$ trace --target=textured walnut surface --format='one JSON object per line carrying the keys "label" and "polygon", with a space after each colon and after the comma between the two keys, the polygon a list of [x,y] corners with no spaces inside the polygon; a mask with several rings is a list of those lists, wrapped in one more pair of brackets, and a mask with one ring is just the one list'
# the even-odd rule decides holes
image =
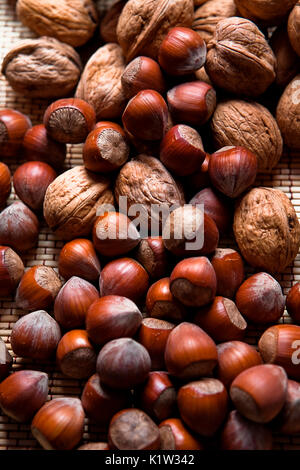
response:
{"label": "textured walnut surface", "polygon": [[85,100],[94,107],[98,120],[105,119],[111,119],[119,117],[123,110],[126,104],[121,82],[121,77],[125,67],[124,58],[120,46],[114,43],[110,43],[96,50],[87,63],[83,72],[76,91],[76,97]]}
{"label": "textured walnut surface", "polygon": [[276,59],[273,52],[262,33],[255,24],[248,20],[237,17],[231,17],[220,21],[217,25],[213,38],[208,45],[208,49],[207,60],[205,66],[207,72],[214,84],[232,93],[255,97],[263,93],[275,79]]}
{"label": "textured walnut surface", "polygon": [[157,57],[159,47],[168,30],[174,26],[186,26],[188,27],[192,25],[194,10],[193,0],[129,0],[122,11],[119,20],[117,28],[117,33],[119,42],[128,62],[138,55],[145,55],[153,58]]}
{"label": "textured walnut surface", "polygon": [[208,43],[212,38],[218,22],[223,19],[229,17],[236,16],[238,13],[234,0],[209,0],[198,8],[195,12],[194,17],[192,28],[199,33],[204,40]]}
{"label": "textured walnut surface", "polygon": [[217,106],[211,122],[211,127],[213,140],[216,150],[225,146],[234,145],[240,145],[249,149],[258,156],[258,167],[260,171],[269,170],[276,166],[282,154],[283,145],[281,134],[275,119],[267,108],[253,101],[248,101],[233,99],[220,102]]}
{"label": "textured walnut surface", "polygon": [[265,24],[276,24],[281,21],[285,16],[293,7],[297,0],[234,0],[241,14],[246,18],[248,18],[254,21],[260,21]]}
{"label": "textured walnut surface", "polygon": [[243,256],[249,264],[255,267],[272,273],[281,272],[293,261],[298,252],[300,243],[300,227],[295,210],[289,199],[282,191],[271,188],[259,187],[261,188],[255,188],[245,195],[237,207],[234,218],[234,232],[236,240]]}
{"label": "textured walnut surface", "polygon": [[6,77],[13,89],[18,92],[26,94],[32,97],[40,97],[45,98],[60,97],[68,95],[75,87],[79,79],[82,67],[81,60],[75,49],[71,46],[49,37],[41,37],[37,39],[27,39],[18,43],[5,57],[2,64],[2,72]]}
{"label": "textured walnut surface", "polygon": [[293,149],[300,149],[300,139],[299,135],[300,129],[300,74],[298,74],[289,84],[282,95],[278,104],[276,114],[277,121],[286,145]]}

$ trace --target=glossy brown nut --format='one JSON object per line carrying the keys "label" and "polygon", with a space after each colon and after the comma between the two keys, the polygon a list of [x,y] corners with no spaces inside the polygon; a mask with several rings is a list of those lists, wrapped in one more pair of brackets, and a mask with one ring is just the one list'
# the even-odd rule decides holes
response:
{"label": "glossy brown nut", "polygon": [[23,316],[14,324],[10,338],[12,349],[17,356],[24,357],[28,357],[32,359],[43,360],[48,360],[54,356],[57,346],[61,338],[61,332],[58,324],[46,311],[40,310]]}
{"label": "glossy brown nut", "polygon": [[181,420],[177,418],[171,418],[165,420],[160,423],[159,427],[161,443],[161,450],[203,450],[203,447],[199,441],[192,435],[190,431],[186,428]]}
{"label": "glossy brown nut", "polygon": [[204,257],[197,257],[193,258],[188,258],[178,263],[173,270],[170,277],[170,288],[172,295],[185,305],[191,307],[200,307],[208,304],[215,298],[217,280],[215,272],[209,260]]}
{"label": "glossy brown nut", "polygon": [[177,322],[179,322],[185,318],[187,313],[186,307],[181,304],[177,299],[175,299],[170,290],[170,278],[163,278],[151,285],[147,293],[146,300],[146,306],[147,312],[150,316],[150,317]]}
{"label": "glossy brown nut", "polygon": [[102,297],[91,304],[88,310],[86,320],[86,328],[89,336],[94,343],[98,345],[103,345],[109,341],[122,337],[131,337],[135,335],[142,321],[142,314],[134,302],[127,298],[116,295],[110,295]]}
{"label": "glossy brown nut", "polygon": [[237,410],[246,418],[258,423],[265,423],[269,422],[279,413],[283,406],[286,398],[288,381],[287,376],[283,368],[276,365],[263,364],[246,369],[237,376],[232,383],[230,389],[230,396]]}
{"label": "glossy brown nut", "polygon": [[210,85],[204,82],[195,81],[181,84],[168,91],[167,96],[167,100],[171,115],[175,122],[184,122],[185,124],[199,126],[207,122],[213,113],[216,106],[216,92]]}
{"label": "glossy brown nut", "polygon": [[289,314],[292,318],[294,322],[299,323],[300,323],[300,282],[297,282],[290,290],[287,296],[286,301],[286,307]]}
{"label": "glossy brown nut", "polygon": [[222,424],[228,411],[228,395],[224,386],[219,380],[211,378],[205,378],[200,380],[188,383],[180,388],[178,392],[178,406],[181,418],[188,426],[192,430],[201,435],[209,437],[215,434]]}
{"label": "glossy brown nut", "polygon": [[165,90],[165,81],[158,63],[154,60],[148,57],[140,56],[132,60],[126,67],[121,78],[122,85],[124,93],[127,99],[130,99],[140,91],[149,89],[154,90],[161,94],[163,94]]}
{"label": "glossy brown nut", "polygon": [[125,109],[122,118],[122,120],[124,127],[132,136],[142,140],[160,140],[164,135],[167,129],[168,119],[168,110],[166,102],[160,94],[153,90],[142,90],[130,100]]}
{"label": "glossy brown nut", "polygon": [[208,168],[210,156],[207,152],[206,157],[199,170],[194,173],[194,174],[182,179],[182,182],[184,186],[185,190],[189,197],[194,196],[195,192],[206,188],[211,185],[211,184],[208,172]]}
{"label": "glossy brown nut", "polygon": [[217,279],[217,294],[231,299],[235,296],[237,290],[242,283],[245,277],[244,267],[244,263],[240,255],[237,251],[227,248],[217,248],[215,253],[211,260],[211,263],[215,271]]}
{"label": "glossy brown nut", "polygon": [[11,248],[4,246],[0,246],[0,298],[7,297],[13,293],[17,286],[24,273],[24,265],[21,259]]}
{"label": "glossy brown nut", "polygon": [[183,322],[173,329],[169,335],[165,349],[165,361],[168,372],[172,375],[186,381],[203,376],[207,376],[211,374],[217,363],[218,355],[216,345],[210,336],[198,326],[187,322]]}
{"label": "glossy brown nut", "polygon": [[124,129],[118,124],[114,122],[110,121],[97,121],[95,125],[95,129],[113,129],[120,133],[124,138],[126,136]]}
{"label": "glossy brown nut", "polygon": [[19,252],[25,252],[33,248],[37,243],[39,231],[39,222],[35,214],[26,206],[20,201],[16,201],[1,212],[0,217],[0,244],[10,246],[15,250]]}
{"label": "glossy brown nut", "polygon": [[57,364],[63,374],[76,379],[82,379],[90,377],[95,372],[97,355],[93,347],[88,338],[87,332],[84,330],[73,330],[66,333],[59,342],[56,353],[56,358]]}
{"label": "glossy brown nut", "polygon": [[14,420],[22,423],[30,421],[36,412],[40,409],[47,399],[48,393],[48,375],[43,372],[27,370],[22,370],[12,374],[3,381],[0,385],[0,405],[3,412]]}
{"label": "glossy brown nut", "polygon": [[37,162],[28,162],[18,167],[13,177],[13,182],[16,193],[21,200],[34,211],[41,211],[43,208],[43,203],[45,194],[48,187],[54,180],[57,176],[56,172],[47,163],[41,162]]}
{"label": "glossy brown nut", "polygon": [[100,264],[92,243],[89,239],[74,239],[63,246],[59,256],[58,267],[60,275],[67,280],[73,276],[77,276],[88,281],[95,281],[99,278],[100,272]]}
{"label": "glossy brown nut", "polygon": [[74,144],[84,142],[88,135],[94,128],[96,121],[96,115],[93,107],[85,101],[77,98],[66,98],[55,101],[46,109],[43,122],[49,135],[55,140],[62,143],[67,143]]}
{"label": "glossy brown nut", "polygon": [[1,337],[0,340],[0,381],[4,380],[8,375],[11,369],[13,361],[12,357],[8,351],[7,347],[3,339]]}
{"label": "glossy brown nut", "polygon": [[300,433],[300,384],[297,382],[292,380],[288,380],[288,385],[286,399],[283,408],[277,416],[272,424],[272,428],[286,435],[292,435]]}
{"label": "glossy brown nut", "polygon": [[163,370],[166,368],[165,365],[164,355],[167,341],[170,334],[175,325],[164,320],[153,318],[144,318],[141,324],[138,335],[138,340],[147,350],[150,356],[151,360],[151,370]]}
{"label": "glossy brown nut", "polygon": [[82,437],[84,428],[84,414],[81,402],[78,398],[65,397],[63,398],[55,398],[45,404],[37,413],[34,417],[31,427],[32,434],[38,441],[45,450],[71,450],[78,444]]}
{"label": "glossy brown nut", "polygon": [[164,246],[163,240],[161,236],[157,237],[149,237],[141,240],[139,244],[135,253],[136,258],[139,263],[145,268],[149,275],[153,279],[159,279],[163,277],[167,274],[168,266],[168,260],[167,251]]}
{"label": "glossy brown nut", "polygon": [[0,112],[0,153],[2,157],[17,157],[19,152],[21,149],[24,136],[28,129],[31,128],[31,122],[29,117],[16,110],[12,109],[2,109]]}
{"label": "glossy brown nut", "polygon": [[2,208],[5,204],[11,192],[11,174],[9,169],[7,165],[1,162],[0,163],[0,208]]}
{"label": "glossy brown nut", "polygon": [[232,212],[227,200],[219,193],[218,193],[211,188],[207,187],[198,192],[190,201],[189,204],[194,205],[203,204],[205,213],[214,220],[220,233],[228,232],[231,227],[232,219]]}
{"label": "glossy brown nut", "polygon": [[49,165],[59,169],[62,167],[66,157],[66,144],[58,142],[51,138],[43,124],[39,124],[34,126],[26,132],[23,142],[23,147],[26,160],[31,161],[38,161],[48,163]]}
{"label": "glossy brown nut", "polygon": [[248,320],[258,324],[264,324],[277,322],[284,312],[285,300],[280,284],[271,276],[269,274],[261,272],[251,276],[241,284],[236,294],[236,303],[237,307],[241,313]]}

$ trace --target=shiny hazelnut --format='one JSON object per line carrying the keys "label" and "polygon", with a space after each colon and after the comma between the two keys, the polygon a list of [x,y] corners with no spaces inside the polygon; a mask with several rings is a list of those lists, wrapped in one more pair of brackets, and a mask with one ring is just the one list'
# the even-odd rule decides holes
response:
{"label": "shiny hazelnut", "polygon": [[237,307],[243,316],[245,316],[247,320],[259,324],[264,324],[277,322],[284,312],[285,300],[280,284],[273,277],[266,273],[261,272],[251,276],[241,284],[236,294],[236,303]]}
{"label": "shiny hazelnut", "polygon": [[98,345],[103,345],[109,341],[122,337],[131,337],[135,335],[142,321],[142,314],[134,302],[127,298],[116,295],[108,295],[102,297],[91,304],[88,310],[86,320],[86,328],[89,336],[94,343]]}
{"label": "shiny hazelnut", "polygon": [[0,336],[0,382],[5,379],[8,375],[11,369],[13,361],[12,357],[9,352],[5,343],[3,339]]}
{"label": "shiny hazelnut", "polygon": [[35,246],[38,240],[39,228],[39,223],[35,214],[26,206],[20,201],[16,201],[1,212],[0,217],[0,244],[10,246],[19,252],[25,252]]}
{"label": "shiny hazelnut", "polygon": [[209,437],[214,435],[221,426],[228,412],[228,395],[224,386],[219,380],[212,378],[203,378],[203,379],[189,383],[181,387],[178,392],[178,406],[181,418],[187,425],[190,429],[203,436]]}
{"label": "shiny hazelnut", "polygon": [[84,142],[89,133],[93,130],[96,122],[96,115],[93,107],[85,101],[77,98],[65,98],[53,102],[46,110],[44,116],[44,124],[49,135],[55,140],[62,143],[66,143],[75,144]]}
{"label": "shiny hazelnut", "polygon": [[138,341],[146,348],[150,356],[151,360],[151,370],[165,370],[165,362],[164,357],[166,345],[168,338],[171,332],[175,325],[166,321],[154,318],[144,318],[139,329],[138,337]]}
{"label": "shiny hazelnut", "polygon": [[45,360],[51,359],[55,353],[58,344],[61,338],[61,332],[58,324],[46,311],[40,310],[23,316],[14,324],[10,338],[12,349],[16,355],[23,357],[27,357],[32,359]]}
{"label": "shiny hazelnut", "polygon": [[234,250],[227,248],[217,248],[211,260],[211,263],[215,271],[217,279],[217,294],[231,299],[235,296],[237,290],[240,286],[245,278],[244,265],[242,258],[238,252]]}
{"label": "shiny hazelnut", "polygon": [[196,325],[187,322],[183,322],[174,328],[169,335],[165,349],[165,361],[168,372],[176,377],[185,380],[189,380],[203,376],[210,375],[217,363],[218,354],[216,346],[214,342],[206,332]]}
{"label": "shiny hazelnut", "polygon": [[218,193],[211,188],[207,187],[198,192],[190,201],[189,204],[194,205],[199,205],[203,204],[204,208],[204,213],[211,217],[217,226],[220,233],[228,232],[231,227],[232,223],[232,213],[231,208],[227,200],[219,193]]}
{"label": "shiny hazelnut", "polygon": [[165,420],[160,423],[159,427],[161,443],[161,450],[203,450],[203,447],[199,441],[192,435],[190,431],[186,428],[181,420],[177,418],[171,418]]}
{"label": "shiny hazelnut", "polygon": [[167,251],[164,245],[162,237],[158,236],[159,237],[149,237],[141,240],[136,250],[135,255],[138,262],[145,268],[149,275],[153,279],[159,279],[163,277],[167,274],[168,268],[168,258]]}
{"label": "shiny hazelnut", "polygon": [[286,300],[286,307],[289,315],[290,315],[294,322],[299,323],[300,323],[300,282],[297,282],[290,290],[288,293]]}
{"label": "shiny hazelnut", "polygon": [[170,290],[170,278],[163,278],[152,284],[147,293],[146,300],[146,306],[147,312],[150,317],[177,322],[179,322],[185,318],[187,313],[186,311],[186,307],[181,304],[172,294]]}
{"label": "shiny hazelnut", "polygon": [[11,174],[9,168],[4,163],[0,162],[0,208],[1,208],[5,205],[8,198],[11,192]]}
{"label": "shiny hazelnut", "polygon": [[56,353],[56,358],[57,364],[63,374],[76,379],[81,379],[90,377],[95,372],[97,355],[93,347],[88,338],[87,332],[84,330],[71,330],[64,335],[59,342]]}
{"label": "shiny hazelnut", "polygon": [[16,293],[16,303],[18,308],[30,310],[41,309],[45,309],[51,306],[55,299],[62,285],[60,280],[53,268],[40,265],[38,265],[28,269],[22,277]]}
{"label": "shiny hazelnut", "polygon": [[48,187],[54,180],[57,176],[56,172],[47,163],[34,161],[25,163],[18,167],[13,177],[13,182],[16,193],[21,200],[34,211],[41,211],[43,208],[43,203],[45,194]]}
{"label": "shiny hazelnut", "polygon": [[185,124],[199,126],[207,122],[214,112],[216,105],[216,92],[210,85],[204,82],[196,81],[192,82],[189,82],[178,85],[167,92],[167,100],[171,114],[171,115],[175,122],[184,122]]}
{"label": "shiny hazelnut", "polygon": [[130,389],[142,383],[147,379],[151,366],[151,360],[148,352],[141,344],[130,338],[120,338],[109,342],[100,351],[97,361],[97,371],[101,377],[101,381],[106,385],[112,388],[121,389]]}
{"label": "shiny hazelnut", "polygon": [[266,423],[270,421],[279,413],[283,406],[286,398],[288,380],[285,372],[283,368],[276,365],[263,364],[246,369],[237,376],[232,383],[230,389],[230,396],[237,410],[245,417],[252,421],[259,423]]}
{"label": "shiny hazelnut", "polygon": [[59,256],[58,267],[60,275],[67,280],[73,276],[77,276],[88,281],[95,281],[99,278],[100,272],[100,264],[92,243],[89,239],[74,239],[63,246]]}
{"label": "shiny hazelnut", "polygon": [[126,136],[124,129],[118,124],[114,122],[110,121],[97,121],[95,125],[95,129],[114,129],[124,137]]}
{"label": "shiny hazelnut", "polygon": [[132,60],[126,67],[121,78],[123,91],[127,99],[129,99],[136,95],[140,91],[149,89],[154,90],[161,94],[163,94],[165,90],[165,82],[159,64],[154,60],[148,57],[140,56]]}
{"label": "shiny hazelnut", "polygon": [[160,151],[160,158],[162,162],[170,171],[179,176],[186,176],[195,173],[201,166],[205,158],[206,154],[204,151],[203,145],[201,137],[195,129],[186,125],[180,124],[172,127],[166,134],[161,142]]}
{"label": "shiny hazelnut", "polygon": [[2,109],[0,112],[0,151],[1,157],[17,157],[21,149],[24,136],[27,131],[31,126],[31,122],[29,117],[16,110],[12,109]]}
{"label": "shiny hazelnut", "polygon": [[197,257],[193,258],[188,258],[181,261],[174,268],[170,276],[170,289],[173,296],[186,306],[195,307],[200,307],[208,304],[215,298],[217,280],[215,272],[209,260],[205,257]]}
{"label": "shiny hazelnut", "polygon": [[45,450],[71,450],[78,444],[82,437],[84,428],[84,414],[81,402],[78,398],[67,397],[56,398],[46,403],[37,413],[32,421],[31,430],[33,435]]}
{"label": "shiny hazelnut", "polygon": [[34,126],[27,131],[24,137],[23,143],[24,155],[27,161],[38,161],[46,163],[55,168],[59,169],[63,166],[66,156],[66,144],[58,142],[51,138],[43,124],[39,124]]}
{"label": "shiny hazelnut", "polygon": [[288,380],[288,383],[286,399],[283,408],[272,423],[272,428],[281,433],[286,435],[290,435],[299,434],[300,430],[300,384],[297,382],[292,380]]}
{"label": "shiny hazelnut", "polygon": [[4,246],[0,246],[0,298],[7,297],[13,293],[17,286],[24,273],[24,267],[23,263],[21,259],[11,248]]}
{"label": "shiny hazelnut", "polygon": [[235,198],[239,196],[253,184],[256,178],[257,170],[257,156],[249,150],[243,147],[224,147],[211,155],[209,165],[209,173],[210,179],[215,188],[230,198]]}
{"label": "shiny hazelnut", "polygon": [[168,119],[168,110],[166,102],[160,94],[153,90],[142,90],[130,100],[125,109],[122,118],[124,127],[132,136],[142,140],[160,140],[164,135],[167,129]]}
{"label": "shiny hazelnut", "polygon": [[196,71],[204,65],[206,58],[206,43],[198,33],[189,28],[180,27],[176,27],[169,30],[160,47],[158,57],[159,63],[165,72],[171,75],[187,75]]}

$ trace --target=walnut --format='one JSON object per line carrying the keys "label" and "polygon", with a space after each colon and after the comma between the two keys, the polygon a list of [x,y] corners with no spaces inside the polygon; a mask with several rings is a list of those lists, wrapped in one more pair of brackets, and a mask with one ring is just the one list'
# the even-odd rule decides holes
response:
{"label": "walnut", "polygon": [[294,7],[289,16],[288,23],[288,33],[291,44],[296,53],[300,56],[300,2],[297,2],[297,3]]}
{"label": "walnut", "polygon": [[288,197],[281,191],[276,189],[261,187],[253,189],[243,197],[236,209],[234,219],[234,232],[237,243],[243,256],[249,264],[255,267],[272,273],[281,272],[294,260],[298,252],[300,243],[300,225],[294,208]]}
{"label": "walnut", "polygon": [[276,59],[264,36],[255,24],[248,20],[236,17],[232,17],[220,21],[217,25],[213,38],[208,45],[208,49],[207,60],[205,66],[207,73],[215,85],[228,91],[237,94],[255,97],[262,94],[274,80],[275,76]]}
{"label": "walnut", "polygon": [[47,98],[62,97],[70,94],[77,84],[81,73],[82,67],[81,60],[74,48],[53,38],[45,37],[41,37],[37,39],[27,39],[17,44],[5,57],[2,64],[2,72],[14,90],[26,96],[42,98]]}
{"label": "walnut", "polygon": [[236,5],[239,11],[244,17],[249,19],[255,22],[260,22],[264,24],[271,25],[281,23],[284,18],[287,14],[293,7],[297,0],[235,0]]}
{"label": "walnut", "polygon": [[193,0],[129,0],[122,11],[119,20],[117,28],[118,41],[122,48],[128,62],[137,56],[144,55],[154,58],[156,58],[161,43],[168,31],[175,26],[185,26],[189,27],[192,25],[194,10]]}
{"label": "walnut", "polygon": [[276,166],[282,154],[283,144],[281,134],[275,119],[269,111],[259,103],[233,99],[220,102],[217,107],[211,121],[211,128],[214,145],[216,150],[225,146],[235,146],[240,145],[247,148],[257,155],[258,159],[258,167],[259,171],[263,171],[270,170]]}
{"label": "walnut", "polygon": [[89,235],[96,217],[96,212],[100,205],[105,204],[113,204],[113,192],[109,189],[110,181],[107,177],[89,172],[82,166],[77,166],[63,173],[54,180],[49,186],[46,192],[44,203],[44,216],[48,225],[56,234],[64,239],[70,239]]}
{"label": "walnut", "polygon": [[192,28],[199,33],[204,40],[208,43],[212,38],[218,22],[225,18],[236,16],[238,13],[234,0],[209,0],[195,11],[193,24]]}
{"label": "walnut", "polygon": [[100,23],[100,32],[101,36],[106,43],[113,42],[118,43],[117,33],[116,31],[119,17],[126,3],[126,0],[119,0],[110,7],[102,19]]}
{"label": "walnut", "polygon": [[98,23],[98,16],[93,0],[18,0],[16,8],[18,16],[22,23],[27,26],[39,35],[51,36],[71,45],[76,47],[85,44],[93,35]]}
{"label": "walnut", "polygon": [[279,101],[276,112],[276,118],[283,137],[284,143],[289,147],[293,149],[300,149],[300,135],[299,131],[300,113],[300,74],[298,74],[288,85],[284,91]]}
{"label": "walnut", "polygon": [[121,49],[119,45],[113,43],[109,43],[104,46],[99,48],[90,58],[85,67],[78,85],[75,96],[85,100],[93,106],[95,110],[98,119],[111,119],[119,117],[123,110],[126,103],[121,82],[121,77],[125,68],[125,64]]}
{"label": "walnut", "polygon": [[290,43],[287,31],[285,25],[284,27],[278,28],[272,36],[270,42],[270,44],[274,52],[275,56],[277,60],[276,75],[275,83],[281,87],[285,87],[297,73],[300,68],[299,65],[299,59],[297,55],[293,49]]}
{"label": "walnut", "polygon": [[151,205],[164,204],[170,206],[174,204],[181,206],[184,204],[184,197],[181,189],[177,184],[171,175],[159,160],[154,157],[144,155],[140,155],[126,163],[120,171],[116,181],[115,190],[115,196],[118,204],[119,196],[125,196],[129,207],[135,204],[142,204],[148,215],[148,221],[151,219],[157,222],[157,219],[153,213],[151,217]]}

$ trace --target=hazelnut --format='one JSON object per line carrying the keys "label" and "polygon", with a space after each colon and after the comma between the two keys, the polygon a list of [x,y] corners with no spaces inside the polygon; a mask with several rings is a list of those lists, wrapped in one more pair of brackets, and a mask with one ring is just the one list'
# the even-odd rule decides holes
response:
{"label": "hazelnut", "polygon": [[135,255],[139,263],[145,268],[149,275],[153,279],[159,279],[165,276],[167,272],[168,257],[166,248],[165,248],[162,237],[158,236],[159,237],[148,237],[141,240],[136,250]]}
{"label": "hazelnut", "polygon": [[244,266],[243,260],[237,251],[227,248],[217,248],[211,260],[211,263],[215,271],[217,279],[217,295],[233,299],[237,290],[242,283],[245,277]]}
{"label": "hazelnut", "polygon": [[146,298],[146,306],[147,312],[150,316],[150,317],[177,322],[179,322],[184,319],[187,313],[186,311],[186,307],[181,304],[175,299],[170,290],[170,278],[162,278],[150,286]]}
{"label": "hazelnut", "polygon": [[297,382],[292,380],[288,380],[288,383],[286,399],[284,405],[282,409],[275,419],[272,424],[276,431],[286,435],[292,435],[300,433],[300,418],[299,414],[300,406],[300,384]]}
{"label": "hazelnut", "polygon": [[197,205],[204,204],[204,213],[208,215],[215,223],[220,233],[228,232],[231,225],[231,221],[232,217],[231,210],[229,203],[223,195],[217,192],[211,188],[207,187],[198,192],[190,201],[189,204],[193,205]]}
{"label": "hazelnut", "polygon": [[161,450],[203,450],[201,443],[192,435],[190,431],[186,428],[181,420],[177,418],[171,418],[163,421],[159,424],[159,428],[161,443]]}
{"label": "hazelnut", "polygon": [[290,290],[286,298],[286,307],[289,314],[295,323],[300,323],[300,282],[297,282]]}
{"label": "hazelnut", "polygon": [[17,157],[21,149],[24,136],[28,129],[31,128],[31,122],[29,117],[16,110],[12,109],[2,109],[0,112],[0,147],[1,157]]}
{"label": "hazelnut", "polygon": [[175,325],[164,320],[153,318],[144,318],[139,329],[138,336],[138,340],[147,350],[150,356],[151,360],[151,366],[152,370],[165,370],[165,360],[164,358],[166,346],[167,341],[170,334]]}
{"label": "hazelnut", "polygon": [[57,363],[62,373],[67,376],[77,379],[81,379],[90,377],[95,372],[97,355],[93,348],[93,347],[88,338],[87,332],[84,330],[76,330],[76,329],[66,333],[60,340],[57,347],[56,356]]}
{"label": "hazelnut", "polygon": [[2,382],[8,375],[11,369],[13,361],[12,357],[8,351],[7,347],[3,339],[1,337],[0,340],[0,381]]}
{"label": "hazelnut", "polygon": [[1,208],[5,205],[7,200],[10,195],[11,191],[11,174],[9,169],[6,164],[0,162],[0,208]]}
{"label": "hazelnut", "polygon": [[291,44],[298,56],[300,56],[300,35],[299,31],[300,17],[300,7],[299,2],[293,0],[289,0],[288,4],[290,5],[295,4],[294,7],[291,12],[288,19],[288,33]]}
{"label": "hazelnut", "polygon": [[0,246],[0,298],[7,297],[13,293],[17,286],[24,273],[24,267],[23,263],[21,259],[10,247]]}
{"label": "hazelnut", "polygon": [[300,112],[299,89],[300,73],[287,85],[281,97],[277,106],[276,112],[276,116],[277,122],[283,138],[284,142],[289,148],[294,149],[299,149],[298,127],[297,122],[299,118]]}
{"label": "hazelnut", "polygon": [[87,280],[88,281],[95,281],[99,278],[100,272],[100,264],[91,241],[86,239],[75,239],[65,244],[62,249],[59,256],[58,267],[60,275],[67,280],[73,276],[76,276]]}
{"label": "hazelnut", "polygon": [[24,137],[23,143],[23,147],[26,160],[33,161],[38,161],[50,164],[49,165],[59,169],[62,167],[66,157],[66,144],[61,143],[56,141],[49,136],[44,125],[40,124],[34,126],[27,131]]}
{"label": "hazelnut", "polygon": [[165,81],[158,63],[149,57],[141,56],[131,61],[126,67],[122,75],[121,80],[124,93],[127,99],[130,99],[140,91],[149,89],[154,90],[161,94],[163,94],[165,90]]}
{"label": "hazelnut", "polygon": [[285,299],[280,285],[273,277],[266,273],[258,273],[251,276],[241,284],[236,294],[236,305],[239,310],[246,318],[254,323],[261,324],[265,324],[275,322],[283,315],[285,303]]}
{"label": "hazelnut", "polygon": [[35,214],[26,206],[20,201],[16,201],[1,212],[0,219],[0,244],[10,246],[15,250],[22,252],[26,252],[35,246],[38,238],[39,230],[39,223]]}

